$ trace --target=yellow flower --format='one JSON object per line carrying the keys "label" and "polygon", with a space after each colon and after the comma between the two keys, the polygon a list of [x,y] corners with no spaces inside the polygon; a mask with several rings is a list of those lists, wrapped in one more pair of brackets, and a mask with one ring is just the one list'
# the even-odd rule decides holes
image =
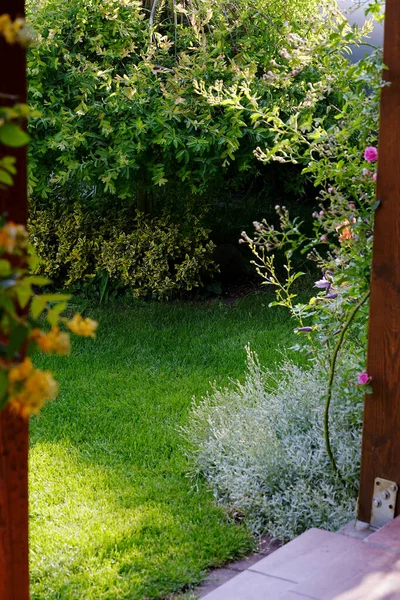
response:
{"label": "yellow flower", "polygon": [[60,332],[59,327],[53,327],[50,332],[46,333],[37,328],[32,331],[31,337],[44,353],[56,353],[62,355],[67,355],[70,351],[70,339],[67,333]]}
{"label": "yellow flower", "polygon": [[0,229],[0,247],[4,248],[5,251],[10,254],[14,252],[15,248],[25,248],[27,244],[28,239],[28,235],[26,230],[24,226],[20,225],[16,225],[15,223],[10,221]]}
{"label": "yellow flower", "polygon": [[32,362],[30,358],[25,358],[23,362],[11,368],[9,372],[9,385],[25,380],[30,375],[33,370]]}
{"label": "yellow flower", "polygon": [[25,20],[21,18],[18,18],[13,21],[8,14],[2,14],[0,17],[0,35],[2,35],[9,44],[13,44],[17,42],[23,45],[29,42],[31,37],[25,25]]}
{"label": "yellow flower", "polygon": [[[25,359],[22,364],[14,367],[10,370],[9,377],[9,385],[8,389],[9,395],[9,404],[11,409],[22,417],[26,418],[33,414],[38,413],[45,402],[55,399],[58,393],[58,384],[54,379],[50,371],[42,371],[38,369],[33,369],[29,359]],[[24,365],[28,365],[32,369],[20,370]],[[21,375],[27,373],[27,378],[21,379]]]}
{"label": "yellow flower", "polygon": [[89,318],[83,318],[78,312],[71,320],[67,322],[67,324],[70,330],[77,335],[85,337],[95,337],[95,332],[99,323]]}

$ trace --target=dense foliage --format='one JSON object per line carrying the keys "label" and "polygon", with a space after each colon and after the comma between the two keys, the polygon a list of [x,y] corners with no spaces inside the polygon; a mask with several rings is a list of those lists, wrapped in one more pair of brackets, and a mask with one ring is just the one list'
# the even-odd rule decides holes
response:
{"label": "dense foliage", "polygon": [[[288,30],[310,36],[309,19],[317,12],[315,0],[270,1],[222,3],[218,0],[209,0],[188,4],[154,2],[152,6],[129,0],[93,0],[83,3],[78,0],[62,3],[51,0],[28,0],[29,19],[37,34],[37,42],[29,51],[28,62],[30,101],[42,115],[31,120],[30,192],[32,211],[46,220],[62,204],[63,214],[72,219],[73,206],[80,202],[86,218],[91,218],[93,207],[103,206],[110,221],[114,221],[114,213],[129,204],[144,214],[162,218],[166,213],[177,222],[183,209],[194,217],[201,214],[202,224],[213,231],[217,242],[236,241],[241,228],[251,223],[251,212],[261,219],[260,206],[275,205],[276,197],[304,189],[305,179],[293,165],[281,170],[263,166],[254,156],[254,147],[264,144],[268,128],[226,105],[213,105],[199,93],[199,82],[220,79],[227,85],[241,84],[244,72],[250,77],[252,93],[266,106],[275,101],[269,92],[268,69],[284,47]],[[81,262],[92,263],[95,257],[84,255]],[[64,254],[63,262],[74,263],[74,257]],[[288,100],[287,90],[282,90],[282,103]]]}
{"label": "dense foliage", "polygon": [[316,4],[313,0],[271,1],[263,0],[254,5],[241,0],[234,3],[211,0],[186,5],[174,4],[173,12],[163,3],[153,2],[153,11],[140,2],[129,0],[93,0],[83,3],[79,0],[62,3],[52,0],[29,0],[28,6],[31,22],[37,32],[38,42],[30,51],[28,60],[31,102],[43,115],[29,124],[34,137],[31,149],[31,185],[33,198],[44,199],[50,197],[102,200],[106,197],[132,198],[136,193],[139,209],[149,209],[150,201],[146,197],[157,185],[185,183],[188,191],[196,193],[207,191],[230,170],[238,178],[246,177],[246,172],[257,168],[252,149],[263,140],[264,127],[254,128],[250,120],[231,110],[213,106],[196,94],[195,79],[210,81],[220,78],[229,85],[237,81],[243,70],[253,76],[255,93],[265,95],[266,87],[264,76],[271,60],[283,46],[286,27],[305,33],[308,27],[307,20]]}
{"label": "dense foliage", "polygon": [[[300,15],[308,16],[315,4],[312,0],[297,0],[293,2],[261,2],[255,7],[243,2],[235,3],[204,2],[184,8],[176,5],[176,14],[158,4],[152,27],[149,7],[135,2],[93,1],[84,5],[77,1],[61,4],[49,1],[30,2],[30,18],[38,34],[38,44],[31,49],[28,62],[31,99],[43,116],[30,124],[35,133],[31,156],[31,182],[33,199],[43,201],[72,199],[89,202],[103,201],[107,197],[133,199],[142,212],[158,212],[168,204],[168,213],[179,213],[183,205],[189,205],[195,215],[197,208],[190,196],[208,192],[201,202],[216,209],[207,221],[214,226],[219,219],[226,228],[225,212],[234,211],[236,220],[246,202],[242,198],[261,165],[254,158],[253,149],[262,139],[263,132],[231,111],[211,106],[195,93],[194,80],[203,77],[210,80],[221,77],[228,83],[236,80],[239,67],[257,74],[257,89],[262,93],[265,87],[263,76],[271,58],[280,49],[284,21],[288,19],[296,30],[304,29],[306,21],[300,21]],[[234,195],[234,203],[230,198],[229,189]],[[220,202],[228,197],[223,208]],[[298,188],[300,183],[290,178]]]}
{"label": "dense foliage", "polygon": [[102,298],[128,289],[135,297],[167,299],[199,287],[216,269],[213,260],[213,244],[208,239],[208,231],[201,226],[197,218],[183,215],[179,223],[175,222],[166,214],[159,217],[144,218],[143,214],[136,214],[130,206],[121,207],[119,211],[112,210],[107,204],[89,208],[78,204],[59,203],[41,210],[32,210],[29,222],[30,237],[41,260],[37,268],[37,273],[46,275],[57,282],[63,282],[77,292],[98,295]]}

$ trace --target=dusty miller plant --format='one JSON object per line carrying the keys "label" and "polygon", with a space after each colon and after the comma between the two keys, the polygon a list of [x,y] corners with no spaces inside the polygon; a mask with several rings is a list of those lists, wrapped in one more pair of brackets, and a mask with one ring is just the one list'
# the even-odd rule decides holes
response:
{"label": "dusty miller plant", "polygon": [[218,502],[227,507],[230,515],[245,522],[257,534],[267,533],[286,542],[310,527],[321,527],[335,531],[353,517],[358,482],[362,411],[362,400],[351,382],[358,365],[358,359],[352,356],[342,363],[334,394],[333,425],[333,445],[339,467],[347,481],[351,481],[353,485],[343,485],[329,467],[321,422],[324,409],[325,374],[316,363],[309,368],[303,368],[286,359],[275,371],[261,367],[256,355],[248,350],[248,366],[244,382],[234,381],[225,389],[214,388],[208,396],[194,402],[189,423],[183,431],[191,447],[192,476],[205,478],[211,487]]}

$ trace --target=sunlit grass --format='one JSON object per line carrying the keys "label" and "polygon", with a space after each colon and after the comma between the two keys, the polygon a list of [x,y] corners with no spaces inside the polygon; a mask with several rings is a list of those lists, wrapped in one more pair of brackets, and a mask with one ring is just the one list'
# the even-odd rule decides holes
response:
{"label": "sunlit grass", "polygon": [[242,300],[235,308],[222,305],[138,304],[128,308],[114,307],[89,312],[100,321],[98,340],[75,340],[73,353],[69,359],[54,357],[40,358],[41,366],[55,370],[61,385],[61,394],[31,425],[30,485],[31,501],[31,583],[33,599],[156,599],[199,582],[207,569],[248,553],[254,542],[244,528],[228,521],[222,509],[215,506],[211,495],[203,485],[194,490],[186,475],[188,468],[183,441],[176,429],[186,421],[192,397],[206,393],[212,380],[224,385],[230,377],[241,377],[245,368],[245,345],[250,342],[263,362],[273,363],[279,359],[278,348],[288,347],[293,341],[292,326],[285,312],[267,309],[268,299],[259,295]]}

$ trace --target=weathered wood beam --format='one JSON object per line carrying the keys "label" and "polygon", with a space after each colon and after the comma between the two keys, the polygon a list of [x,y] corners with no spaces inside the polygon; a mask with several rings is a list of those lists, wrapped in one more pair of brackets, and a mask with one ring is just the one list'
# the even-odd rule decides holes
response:
{"label": "weathered wood beam", "polygon": [[[0,414],[0,600],[27,600],[29,596],[28,535],[28,422],[11,414],[7,409]],[[25,52],[20,46],[7,44],[0,38],[0,60],[1,64],[0,87],[0,104],[9,106],[15,103],[26,101],[26,77]],[[25,223],[27,211],[26,172],[26,148],[13,151],[7,150],[7,155],[14,155],[17,160],[18,174],[12,187],[0,190],[0,212],[7,214],[7,218],[18,223]],[[24,0],[0,0],[0,14],[8,14],[13,18],[24,15]],[[8,94],[16,98],[7,98]]]}
{"label": "weathered wood beam", "polygon": [[[361,482],[359,505],[359,520],[370,522],[374,479],[380,477],[400,483],[400,4],[399,0],[387,0],[386,5],[384,48],[384,62],[388,68],[383,77],[391,83],[382,90],[381,102],[377,198],[382,202],[376,213],[372,273],[367,370],[372,377],[373,394],[366,396],[364,418],[362,451]],[[396,507],[396,516],[400,511],[399,501]]]}

